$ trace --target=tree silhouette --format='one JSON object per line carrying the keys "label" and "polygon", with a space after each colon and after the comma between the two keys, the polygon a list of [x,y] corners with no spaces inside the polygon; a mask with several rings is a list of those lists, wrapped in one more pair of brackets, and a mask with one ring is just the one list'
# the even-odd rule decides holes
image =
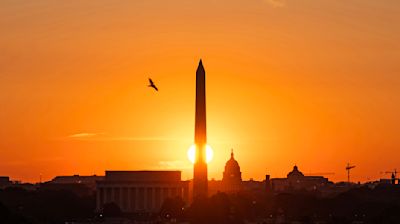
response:
{"label": "tree silhouette", "polygon": [[103,213],[104,217],[120,217],[122,214],[122,212],[119,206],[116,204],[112,202],[110,203],[108,203],[104,204],[103,209]]}
{"label": "tree silhouette", "polygon": [[181,197],[177,197],[173,198],[167,198],[163,203],[160,210],[160,216],[163,218],[165,218],[170,219],[168,218],[178,219],[183,217],[183,215],[185,203]]}

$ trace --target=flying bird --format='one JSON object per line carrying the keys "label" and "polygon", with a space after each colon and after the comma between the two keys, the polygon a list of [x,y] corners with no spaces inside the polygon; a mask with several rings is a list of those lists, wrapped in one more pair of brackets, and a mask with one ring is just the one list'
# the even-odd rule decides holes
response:
{"label": "flying bird", "polygon": [[149,83],[151,83],[147,86],[153,88],[157,91],[158,91],[158,89],[155,85],[151,78],[149,78]]}

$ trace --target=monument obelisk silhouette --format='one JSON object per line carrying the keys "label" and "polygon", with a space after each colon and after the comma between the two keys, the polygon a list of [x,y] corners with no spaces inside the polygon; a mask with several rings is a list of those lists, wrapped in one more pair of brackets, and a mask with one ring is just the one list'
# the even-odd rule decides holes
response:
{"label": "monument obelisk silhouette", "polygon": [[207,141],[206,128],[206,89],[205,72],[201,59],[196,72],[196,95],[195,128],[195,138],[196,154],[194,166],[193,191],[193,198],[203,197],[207,197],[208,185],[207,171],[206,154],[206,145]]}

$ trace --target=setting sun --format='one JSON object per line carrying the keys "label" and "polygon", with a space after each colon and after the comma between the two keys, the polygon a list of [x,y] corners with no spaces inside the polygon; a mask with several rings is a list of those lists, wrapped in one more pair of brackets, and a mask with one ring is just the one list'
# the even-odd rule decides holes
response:
{"label": "setting sun", "polygon": [[[195,158],[196,150],[195,152],[196,148],[195,145],[192,145],[189,149],[187,153],[188,159],[193,163],[195,162]],[[213,158],[214,153],[213,152],[212,148],[208,145],[206,147],[206,161],[207,163],[211,162],[211,161]]]}

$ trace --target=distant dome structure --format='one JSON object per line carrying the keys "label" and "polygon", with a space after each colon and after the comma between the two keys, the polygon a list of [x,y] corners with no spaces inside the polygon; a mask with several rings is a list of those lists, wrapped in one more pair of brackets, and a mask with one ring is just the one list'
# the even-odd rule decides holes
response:
{"label": "distant dome structure", "polygon": [[334,186],[333,182],[329,181],[328,178],[321,176],[308,176],[303,174],[299,169],[297,165],[295,165],[292,170],[287,174],[287,178],[275,178],[271,179],[271,186],[275,192],[285,192],[297,190],[315,191],[321,189],[325,189],[323,190],[329,189],[330,186]]}
{"label": "distant dome structure", "polygon": [[239,191],[241,188],[242,179],[241,174],[239,163],[235,160],[233,150],[232,148],[230,159],[226,162],[225,167],[225,169],[223,173],[223,177],[222,182],[226,191],[229,192]]}
{"label": "distant dome structure", "polygon": [[296,164],[293,168],[293,170],[287,174],[287,178],[299,178],[304,177],[304,174],[298,170],[298,168]]}

